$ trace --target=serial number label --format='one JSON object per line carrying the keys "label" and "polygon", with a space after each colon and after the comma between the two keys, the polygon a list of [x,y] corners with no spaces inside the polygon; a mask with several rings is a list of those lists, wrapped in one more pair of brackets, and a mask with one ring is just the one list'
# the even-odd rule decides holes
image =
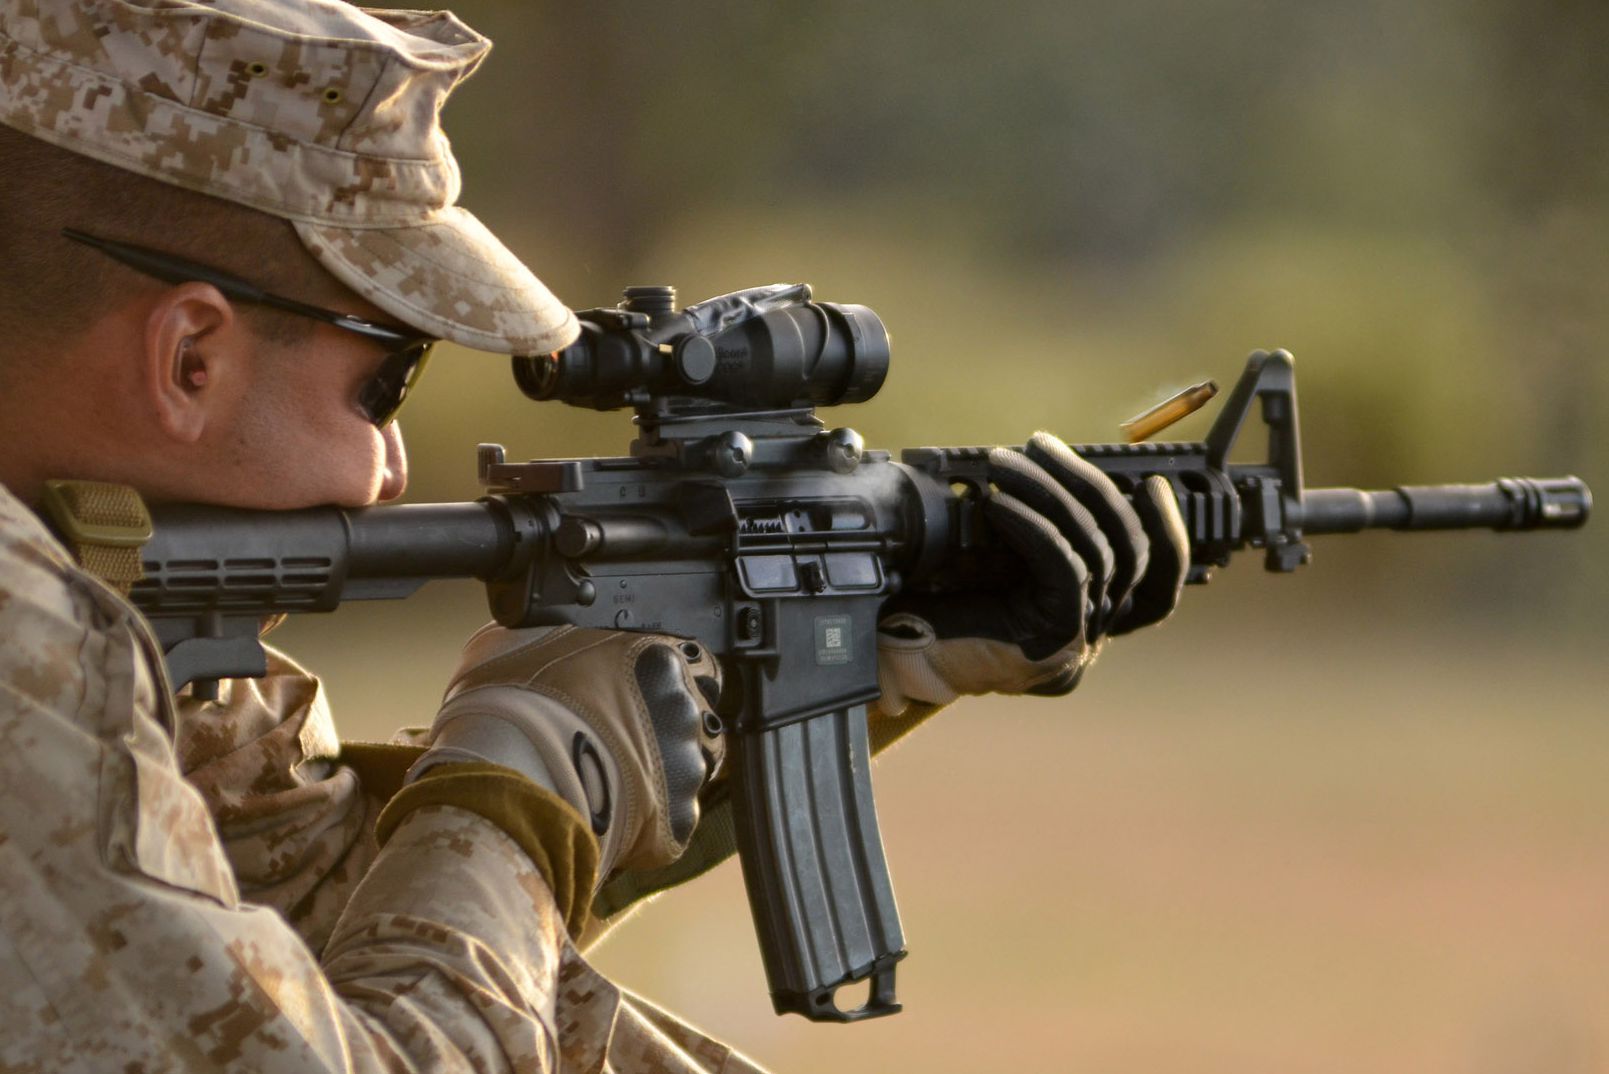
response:
{"label": "serial number label", "polygon": [[853,659],[850,616],[822,616],[814,619],[815,629],[816,662],[818,666],[825,666],[847,664]]}

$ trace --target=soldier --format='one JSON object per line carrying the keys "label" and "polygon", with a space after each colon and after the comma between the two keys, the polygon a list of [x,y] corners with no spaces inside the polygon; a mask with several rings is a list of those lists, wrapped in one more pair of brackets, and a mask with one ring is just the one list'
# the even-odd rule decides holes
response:
{"label": "soldier", "polygon": [[[707,652],[675,638],[566,629],[476,634],[424,749],[342,749],[316,679],[277,653],[264,679],[226,682],[217,702],[172,697],[150,629],[113,583],[128,577],[50,531],[49,478],[112,482],[152,499],[269,508],[370,504],[402,494],[407,464],[395,415],[439,338],[502,354],[551,352],[575,338],[576,318],[470,214],[457,207],[458,172],[436,118],[446,94],[481,62],[490,44],[447,13],[361,11],[330,0],[3,0],[0,28],[0,560],[0,1070],[441,1070],[750,1071],[755,1065],[600,977],[579,951],[603,926],[588,911],[600,880],[673,863],[698,839],[698,791],[721,773],[722,741],[704,730],[721,674]],[[884,745],[963,692],[1066,693],[1105,635],[1160,620],[1176,603],[1187,557],[1182,525],[1166,485],[1148,487],[1132,509],[1104,478],[1053,438],[1038,436],[1026,454],[996,451],[991,520],[1020,562],[1019,585],[891,609],[880,636],[881,701],[872,736]]]}

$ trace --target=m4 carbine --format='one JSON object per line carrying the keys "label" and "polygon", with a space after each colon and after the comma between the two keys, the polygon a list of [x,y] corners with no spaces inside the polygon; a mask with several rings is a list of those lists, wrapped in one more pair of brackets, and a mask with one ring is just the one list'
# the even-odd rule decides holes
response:
{"label": "m4 carbine", "polygon": [[[778,285],[735,293],[676,310],[672,288],[630,288],[621,307],[583,312],[581,339],[561,353],[513,359],[517,383],[529,396],[603,409],[634,407],[639,434],[627,457],[509,463],[495,444],[479,448],[483,496],[475,502],[269,512],[194,506],[159,506],[132,599],[156,627],[173,685],[215,697],[217,679],[265,674],[258,625],[276,613],[329,612],[345,601],[404,598],[433,578],[474,578],[486,583],[492,614],[507,627],[559,624],[660,632],[696,639],[721,656],[727,677],[722,712],[730,739],[730,774],[705,811],[730,809],[774,1008],[842,1022],[897,1011],[893,971],[905,948],[878,828],[869,774],[867,707],[878,699],[876,628],[884,600],[900,590],[937,586],[991,549],[979,504],[987,492],[987,448],[914,448],[896,462],[847,428],[825,429],[813,408],[872,398],[888,371],[889,341],[880,319],[867,307],[813,302],[807,285]],[[1307,536],[1372,528],[1524,530],[1581,526],[1591,510],[1588,488],[1575,477],[1368,491],[1303,487],[1292,357],[1277,351],[1254,353],[1204,442],[1084,445],[1074,447],[1129,493],[1153,473],[1171,482],[1189,532],[1193,583],[1246,547],[1263,549],[1268,569],[1287,572],[1308,560]],[[1265,462],[1229,463],[1230,450],[1256,404],[1269,433]],[[870,979],[865,1003],[846,1011],[834,1001],[839,986]]]}

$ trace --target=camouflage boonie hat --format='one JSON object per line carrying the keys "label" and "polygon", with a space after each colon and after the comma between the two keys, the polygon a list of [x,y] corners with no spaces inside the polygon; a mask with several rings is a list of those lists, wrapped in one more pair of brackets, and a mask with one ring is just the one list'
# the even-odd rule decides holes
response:
{"label": "camouflage boonie hat", "polygon": [[438,116],[446,96],[483,59],[491,43],[447,12],[360,9],[328,0],[0,0],[0,121],[26,134],[140,174],[249,206],[291,220],[305,245],[332,274],[375,305],[422,331],[478,349],[514,354],[545,353],[567,345],[579,331],[573,314],[471,214],[455,205],[461,180]]}

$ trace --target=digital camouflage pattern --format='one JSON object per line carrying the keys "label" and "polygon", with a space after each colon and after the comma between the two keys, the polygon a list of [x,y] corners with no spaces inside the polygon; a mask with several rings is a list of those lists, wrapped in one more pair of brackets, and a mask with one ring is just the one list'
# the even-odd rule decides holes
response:
{"label": "digital camouflage pattern", "polygon": [[339,745],[318,681],[277,654],[264,680],[229,682],[219,702],[171,701],[148,627],[120,596],[76,567],[31,512],[0,487],[0,1070],[49,1072],[196,1069],[257,1072],[456,1070],[752,1074],[754,1064],[602,978],[569,942],[544,882],[515,843],[485,819],[451,807],[422,808],[406,818],[383,849],[376,849],[371,824],[378,805],[336,759]]}
{"label": "digital camouflage pattern", "polygon": [[0,0],[0,122],[43,140],[140,174],[259,209],[294,221],[305,244],[332,273],[382,309],[423,331],[479,349],[505,353],[544,353],[566,345],[579,332],[573,314],[468,212],[456,206],[460,174],[439,123],[439,112],[451,89],[479,65],[491,43],[446,12],[361,10],[329,0]]}

